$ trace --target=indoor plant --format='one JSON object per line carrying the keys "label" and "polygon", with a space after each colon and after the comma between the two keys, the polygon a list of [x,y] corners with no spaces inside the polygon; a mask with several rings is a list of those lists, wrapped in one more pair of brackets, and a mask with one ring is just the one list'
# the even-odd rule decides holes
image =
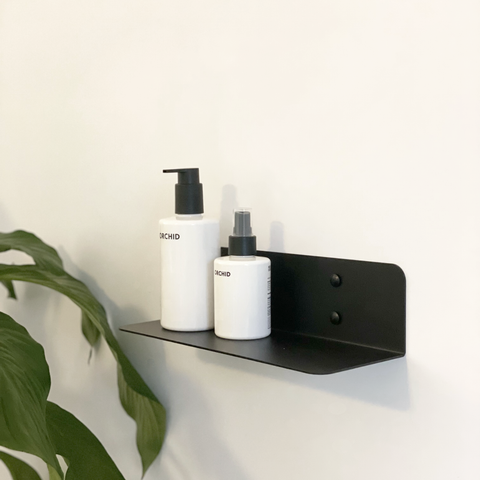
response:
{"label": "indoor plant", "polygon": [[[44,353],[43,347],[33,340],[25,329],[7,315],[0,312],[0,445],[10,449],[34,454],[47,463],[51,479],[83,480],[96,479],[108,480],[124,478],[96,437],[73,415],[47,400],[50,387],[50,376]],[[117,362],[118,387],[121,403],[127,414],[135,420],[137,427],[137,447],[140,454],[144,473],[159,453],[165,433],[165,410],[122,351],[108,324],[105,310],[84,284],[67,273],[57,252],[34,235],[23,230],[5,234],[0,233],[0,251],[17,250],[30,255],[34,261],[35,265],[14,265],[0,264],[0,281],[7,288],[9,297],[16,298],[13,281],[24,281],[46,286],[69,297],[81,310],[82,331],[91,346],[95,345],[102,335]],[[23,462],[4,452],[0,452],[0,459],[4,461],[15,479],[39,479],[38,474]],[[57,455],[64,457],[68,467],[65,475],[59,464]]]}

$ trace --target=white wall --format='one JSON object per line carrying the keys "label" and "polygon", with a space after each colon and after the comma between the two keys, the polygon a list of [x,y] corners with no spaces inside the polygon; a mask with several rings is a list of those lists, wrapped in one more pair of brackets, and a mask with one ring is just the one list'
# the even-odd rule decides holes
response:
{"label": "white wall", "polygon": [[[227,1],[103,0],[63,1],[3,0],[0,4],[0,229],[29,229],[60,250],[70,272],[87,282],[108,309],[112,327],[159,318],[159,264],[157,220],[173,213],[173,177],[160,174],[167,167],[200,166],[208,215],[221,217],[223,244],[230,228],[230,208],[236,204],[253,206],[259,248],[299,253],[397,263],[405,270],[408,284],[407,358],[326,377],[316,377],[126,334],[117,334],[129,357],[168,409],[169,426],[165,447],[144,480],[354,480],[380,479],[399,480],[477,480],[480,475],[480,216],[480,4],[472,0],[374,1],[328,0],[296,2],[283,0]],[[53,377],[52,398],[82,419],[98,435],[128,479],[140,478],[140,462],[134,446],[134,424],[122,411],[117,398],[114,363],[103,344],[87,366],[89,348],[81,336],[78,310],[60,297],[39,287],[25,286],[17,303],[0,296],[0,306],[23,322],[45,346]]]}

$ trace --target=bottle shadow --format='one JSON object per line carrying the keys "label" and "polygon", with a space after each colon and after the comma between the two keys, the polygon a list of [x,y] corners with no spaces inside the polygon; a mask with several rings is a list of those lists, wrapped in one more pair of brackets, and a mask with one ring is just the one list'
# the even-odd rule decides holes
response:
{"label": "bottle shadow", "polygon": [[233,212],[235,208],[238,208],[238,204],[236,188],[234,185],[228,184],[223,186],[222,191],[220,215],[220,242],[221,246],[228,246],[228,237],[232,234],[233,228]]}
{"label": "bottle shadow", "polygon": [[279,221],[273,221],[270,226],[270,240],[269,251],[281,253],[285,253],[284,225]]}
{"label": "bottle shadow", "polygon": [[[165,468],[172,473],[172,478],[195,479],[199,476],[195,469],[201,464],[203,477],[215,480],[223,480],[231,477],[237,480],[246,480],[250,478],[244,470],[241,464],[236,458],[235,453],[229,447],[229,443],[217,426],[221,426],[218,415],[206,395],[211,387],[200,382],[195,372],[200,372],[203,367],[199,364],[188,366],[180,359],[180,368],[176,368],[171,365],[156,365],[157,372],[167,386],[168,391],[165,396],[165,404],[168,414],[168,430],[172,432],[172,441],[167,443],[160,463],[164,462],[164,466],[159,466],[159,479]],[[185,360],[192,357],[184,354],[186,347],[177,345],[167,345],[168,356],[175,355],[178,359],[180,354]],[[188,459],[188,463],[182,462],[181,458]],[[159,343],[152,338],[150,343]]]}

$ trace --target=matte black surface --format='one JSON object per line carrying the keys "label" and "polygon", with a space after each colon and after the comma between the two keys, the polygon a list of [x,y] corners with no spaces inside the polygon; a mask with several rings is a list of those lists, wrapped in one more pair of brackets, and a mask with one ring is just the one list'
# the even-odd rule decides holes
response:
{"label": "matte black surface", "polygon": [[257,254],[256,245],[256,236],[239,236],[229,235],[229,246],[228,251],[229,255],[240,256],[253,256]]}
{"label": "matte black surface", "polygon": [[[148,322],[121,327],[122,331],[143,335],[312,374],[328,374],[401,357],[405,354],[405,275],[397,265],[268,252],[258,252],[258,256],[266,256],[272,260],[272,335],[264,339],[247,341],[235,341],[222,339],[215,336],[213,331],[184,333],[162,329],[159,321]],[[341,285],[332,286],[331,279],[334,274],[341,278]],[[341,320],[339,324],[331,323],[332,312],[337,312]],[[222,254],[226,255],[226,249],[222,249]]]}
{"label": "matte black surface", "polygon": [[237,341],[222,339],[216,336],[213,331],[197,332],[177,332],[164,329],[159,320],[122,327],[120,330],[206,350],[212,351],[272,365],[311,374],[329,374],[400,357],[401,354],[361,346],[272,330],[272,335],[264,339],[244,341]]}
{"label": "matte black surface", "polygon": [[[405,297],[406,283],[404,273],[398,266],[391,264],[268,252],[258,252],[258,256],[267,256],[272,261],[272,328],[285,331],[363,345],[405,354]],[[330,320],[331,312],[338,312],[342,320],[340,325],[333,325]],[[338,287],[331,284],[331,277],[335,274],[341,278],[341,283]]]}

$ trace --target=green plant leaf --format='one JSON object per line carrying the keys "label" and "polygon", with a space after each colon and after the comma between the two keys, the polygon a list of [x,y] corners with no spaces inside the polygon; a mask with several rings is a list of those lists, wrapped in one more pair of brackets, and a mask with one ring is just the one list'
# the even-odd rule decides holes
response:
{"label": "green plant leaf", "polygon": [[98,340],[100,336],[100,331],[96,328],[95,324],[91,321],[86,313],[82,309],[82,317],[81,322],[82,332],[89,343],[93,348]]}
{"label": "green plant leaf", "polygon": [[123,476],[105,449],[95,435],[81,422],[73,415],[52,402],[47,402],[47,424],[49,432],[58,454],[65,458],[68,465],[65,480],[126,480]]}
{"label": "green plant leaf", "polygon": [[[45,244],[43,241],[33,234],[25,231],[18,230],[10,233],[0,233],[0,253],[12,250],[20,251],[31,256],[37,266],[52,272],[63,272],[63,262],[55,249]],[[101,333],[82,311],[82,331],[87,340],[93,348]],[[16,298],[12,281],[1,280],[9,292],[9,298]]]}
{"label": "green plant leaf", "polygon": [[41,480],[41,478],[35,470],[30,466],[26,463],[19,459],[6,453],[7,452],[0,451],[0,458],[5,464],[9,470],[12,476],[12,480]]}
{"label": "green plant leaf", "polygon": [[0,444],[10,449],[34,454],[56,469],[61,474],[62,472],[48,434],[45,417],[47,397],[50,389],[50,374],[42,346],[32,339],[25,328],[20,325],[7,315],[0,312]]}
{"label": "green plant leaf", "polygon": [[59,270],[63,270],[63,263],[56,250],[46,244],[34,234],[20,230],[9,233],[0,233],[0,253],[12,250],[20,251],[29,255],[39,267],[47,269],[51,271]]}
{"label": "green plant leaf", "polygon": [[8,298],[17,299],[14,287],[13,282],[9,281],[1,281],[0,283],[1,283],[4,285],[8,292]]}
{"label": "green plant leaf", "polygon": [[[106,341],[118,364],[118,380],[120,400],[127,414],[134,419],[137,425],[137,447],[141,457],[144,474],[158,454],[163,443],[166,426],[165,409],[131,364],[118,343],[109,326],[104,308],[95,298],[84,284],[58,267],[58,262],[54,262],[55,255],[51,253],[52,248],[47,246],[46,253],[48,260],[41,259],[41,240],[31,234],[24,232],[14,232],[16,239],[21,238],[22,252],[34,251],[35,255],[34,260],[37,265],[6,265],[0,264],[0,280],[15,281],[24,281],[41,285],[48,287],[69,297],[82,311],[83,318],[87,318],[100,333]],[[2,240],[4,234],[0,234],[0,245],[5,244]],[[29,240],[34,243],[35,248],[30,248]],[[11,243],[9,249],[16,248],[15,244]],[[22,238],[22,233],[27,234],[26,238]]]}
{"label": "green plant leaf", "polygon": [[49,480],[62,480],[61,478],[55,469],[54,469],[49,465],[47,465],[49,474]]}
{"label": "green plant leaf", "polygon": [[163,407],[159,410],[158,406],[147,397],[140,394],[130,387],[124,376],[125,369],[118,367],[118,384],[121,402],[123,407],[130,417],[134,418],[137,423],[137,430],[136,439],[138,450],[144,453],[141,456],[143,471],[143,475],[159,453],[159,447],[163,442],[166,428],[165,415],[165,411]]}

